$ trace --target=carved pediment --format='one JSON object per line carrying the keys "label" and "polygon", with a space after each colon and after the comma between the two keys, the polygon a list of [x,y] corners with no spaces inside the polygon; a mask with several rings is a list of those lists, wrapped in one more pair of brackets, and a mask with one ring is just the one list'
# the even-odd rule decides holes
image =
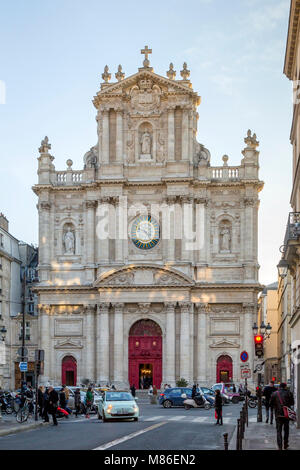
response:
{"label": "carved pediment", "polygon": [[210,348],[222,348],[226,350],[226,349],[231,348],[239,348],[240,346],[237,342],[233,341],[230,341],[225,338],[221,339],[223,340],[215,341],[211,344],[210,343]]}
{"label": "carved pediment", "polygon": [[55,344],[54,348],[57,349],[82,349],[83,347],[80,341],[75,341],[70,338],[68,338],[66,339],[61,341],[57,341]]}
{"label": "carved pediment", "polygon": [[187,276],[181,273],[176,270],[164,267],[160,267],[153,265],[148,265],[146,266],[130,266],[102,274],[95,282],[93,287],[119,287],[123,286],[127,287],[140,286],[148,286],[159,287],[163,286],[186,287],[193,285],[193,281]]}

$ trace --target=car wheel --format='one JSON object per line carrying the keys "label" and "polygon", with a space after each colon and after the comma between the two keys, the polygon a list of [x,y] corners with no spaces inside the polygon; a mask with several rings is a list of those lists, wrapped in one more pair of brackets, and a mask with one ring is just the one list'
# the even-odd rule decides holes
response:
{"label": "car wheel", "polygon": [[238,404],[239,402],[239,397],[235,396],[233,396],[232,399],[232,403],[234,404]]}
{"label": "car wheel", "polygon": [[138,421],[138,417],[136,417],[135,416],[134,421]]}
{"label": "car wheel", "polygon": [[210,410],[211,408],[211,404],[210,403],[206,403],[204,406],[205,411],[206,410]]}
{"label": "car wheel", "polygon": [[190,405],[186,404],[184,405],[184,409],[188,410],[192,407]]}
{"label": "car wheel", "polygon": [[165,400],[163,404],[163,407],[166,408],[171,408],[172,406],[172,402],[169,400]]}

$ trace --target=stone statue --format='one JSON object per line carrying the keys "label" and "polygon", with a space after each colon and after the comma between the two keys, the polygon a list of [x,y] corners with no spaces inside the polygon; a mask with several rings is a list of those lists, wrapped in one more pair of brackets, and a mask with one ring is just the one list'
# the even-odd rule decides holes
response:
{"label": "stone statue", "polygon": [[224,227],[223,230],[222,228],[220,233],[221,239],[221,251],[230,251],[230,242],[231,238],[230,235],[230,231],[228,227]]}
{"label": "stone statue", "polygon": [[75,244],[75,238],[73,233],[69,228],[65,235],[64,235],[65,253],[66,254],[74,254]]}
{"label": "stone statue", "polygon": [[151,153],[151,136],[148,132],[144,132],[141,139],[141,153],[144,155],[150,155]]}

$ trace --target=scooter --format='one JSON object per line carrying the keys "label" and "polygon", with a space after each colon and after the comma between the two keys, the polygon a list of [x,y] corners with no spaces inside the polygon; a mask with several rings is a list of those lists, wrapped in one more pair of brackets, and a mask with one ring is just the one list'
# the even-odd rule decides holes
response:
{"label": "scooter", "polygon": [[203,408],[207,410],[211,409],[211,405],[207,399],[202,395],[197,395],[193,398],[187,398],[186,394],[184,394],[183,393],[182,398],[185,398],[184,403],[183,401],[184,407],[187,411],[188,410],[192,408]]}

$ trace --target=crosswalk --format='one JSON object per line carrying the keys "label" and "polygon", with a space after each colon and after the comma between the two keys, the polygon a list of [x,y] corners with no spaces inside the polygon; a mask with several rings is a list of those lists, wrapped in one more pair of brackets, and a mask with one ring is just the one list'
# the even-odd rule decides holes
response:
{"label": "crosswalk", "polygon": [[[208,416],[203,416],[193,417],[190,415],[177,415],[173,416],[163,415],[159,415],[155,416],[148,417],[144,416],[140,416],[139,421],[150,422],[162,421],[175,422],[185,422],[201,424],[205,424],[214,423],[215,419],[214,415]],[[237,425],[237,417],[229,416],[223,416],[223,424],[228,424]],[[256,417],[254,418],[249,418],[249,422],[256,422]]]}

